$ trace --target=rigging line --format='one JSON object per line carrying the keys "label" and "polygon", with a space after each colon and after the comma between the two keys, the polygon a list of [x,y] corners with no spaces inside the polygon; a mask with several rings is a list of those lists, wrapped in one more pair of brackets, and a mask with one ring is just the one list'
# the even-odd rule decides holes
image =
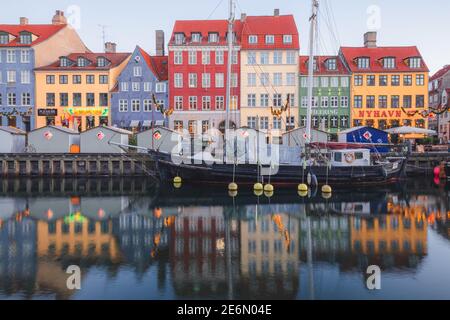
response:
{"label": "rigging line", "polygon": [[331,1],[327,0],[326,0],[330,11],[331,12],[331,16],[332,22],[334,26],[333,30],[335,30],[335,33],[338,39],[339,47],[341,43],[341,40],[337,23],[336,21],[337,21],[335,17],[333,5],[332,5]]}
{"label": "rigging line", "polygon": [[339,45],[338,41],[333,32],[332,27],[332,25],[331,27],[328,20],[328,16],[327,18],[323,17],[322,12],[321,14],[320,12],[321,17],[325,18],[323,19],[325,22],[324,24],[327,28],[331,35],[330,38],[331,41],[332,39],[335,43],[333,44],[336,45],[338,48],[339,46]]}

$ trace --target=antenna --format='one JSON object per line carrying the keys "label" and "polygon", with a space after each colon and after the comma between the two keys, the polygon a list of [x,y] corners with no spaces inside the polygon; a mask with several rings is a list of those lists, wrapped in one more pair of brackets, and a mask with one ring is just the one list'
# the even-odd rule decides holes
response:
{"label": "antenna", "polygon": [[106,37],[106,29],[110,26],[104,25],[99,24],[99,25],[97,26],[101,28],[102,36],[102,46],[105,51]]}

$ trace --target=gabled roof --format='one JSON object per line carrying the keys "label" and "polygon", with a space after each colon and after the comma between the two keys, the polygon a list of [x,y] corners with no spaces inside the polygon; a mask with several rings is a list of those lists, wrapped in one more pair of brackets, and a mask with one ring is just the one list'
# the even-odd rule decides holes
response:
{"label": "gabled roof", "polygon": [[[356,73],[361,72],[365,73],[370,72],[381,73],[404,72],[430,72],[418,49],[416,46],[410,46],[408,47],[376,47],[372,48],[366,47],[341,47],[340,52],[341,50],[342,55],[351,71]],[[418,57],[422,58],[422,67],[417,69],[411,68],[406,64],[406,59],[414,57]],[[369,69],[365,69],[363,70],[358,68],[356,59],[362,57],[366,57],[370,58],[370,65]],[[384,69],[382,59],[388,57],[394,57],[396,61],[396,67],[393,69]]]}
{"label": "gabled roof", "polygon": [[77,135],[79,134],[79,132],[66,127],[50,125],[50,126],[43,127],[35,129],[30,132],[33,132],[38,131],[51,128],[62,132],[70,134]]}
{"label": "gabled roof", "polygon": [[432,76],[430,78],[430,82],[440,78],[447,74],[449,71],[450,73],[450,65],[446,65],[438,71]]}
{"label": "gabled roof", "polygon": [[[186,37],[186,43],[183,45],[190,44],[191,34],[194,33],[201,33],[202,37],[202,43],[194,43],[191,45],[226,45],[227,41],[226,37],[228,30],[228,20],[177,20],[174,26],[172,36],[169,45],[176,45],[174,39],[175,34],[179,33],[183,33]],[[236,34],[238,44],[239,43],[242,30],[242,24],[240,20],[236,20],[234,24],[234,31]],[[208,37],[209,33],[219,33],[219,43],[208,43]]]}
{"label": "gabled roof", "polygon": [[[64,70],[68,71],[73,70],[77,70],[81,71],[86,70],[108,70],[117,67],[131,55],[130,53],[73,53],[65,57],[74,62],[71,66],[63,67],[60,64],[60,59],[51,64],[47,66],[41,67],[36,69],[37,71],[46,70]],[[80,56],[86,59],[92,63],[84,67],[77,67],[77,60]],[[97,58],[101,57],[106,58],[110,63],[103,67],[99,67],[97,64]]]}
{"label": "gabled roof", "polygon": [[140,52],[150,69],[160,82],[161,81],[167,81],[168,79],[168,57],[166,56],[150,56],[146,51],[139,47],[137,48],[141,51]]}
{"label": "gabled roof", "polygon": [[[51,24],[39,25],[30,25],[32,24],[24,25],[12,25],[0,24],[0,33],[4,32],[12,35],[16,38],[8,44],[0,44],[0,47],[31,47],[36,45],[46,40],[54,35],[67,26],[68,25],[55,25]],[[30,44],[21,44],[19,40],[20,40],[20,32],[27,32],[31,33],[38,38]]]}
{"label": "gabled roof", "polygon": [[8,126],[0,126],[0,131],[2,131],[15,135],[26,135],[26,132],[17,128]]}
{"label": "gabled roof", "polygon": [[85,133],[94,130],[100,129],[104,129],[109,130],[115,132],[119,134],[124,134],[129,135],[133,134],[132,132],[121,128],[110,126],[96,126],[98,127],[91,128],[81,133],[82,136],[84,132]]}
{"label": "gabled roof", "polygon": [[[317,68],[314,72],[314,75],[320,76],[321,75],[349,75],[350,73],[346,66],[343,63],[339,56],[316,56],[315,58],[317,61]],[[308,70],[309,56],[300,56],[300,61],[299,70],[301,75],[308,75]],[[326,65],[326,62],[330,59],[336,59],[336,70],[329,70]]]}

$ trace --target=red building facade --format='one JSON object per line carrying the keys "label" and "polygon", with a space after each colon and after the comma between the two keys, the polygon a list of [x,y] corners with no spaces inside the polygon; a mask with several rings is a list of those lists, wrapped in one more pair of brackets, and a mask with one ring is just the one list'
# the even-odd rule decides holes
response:
{"label": "red building facade", "polygon": [[[200,131],[199,125],[205,131],[211,128],[224,128],[226,116],[226,94],[228,51],[227,36],[229,23],[225,20],[210,20],[208,21],[176,21],[169,44],[169,84],[170,106],[174,111],[169,124],[170,128],[177,130],[187,129],[192,133]],[[240,86],[240,53],[241,21],[236,21],[234,28],[234,37],[232,69],[231,107],[230,120],[239,126]]]}

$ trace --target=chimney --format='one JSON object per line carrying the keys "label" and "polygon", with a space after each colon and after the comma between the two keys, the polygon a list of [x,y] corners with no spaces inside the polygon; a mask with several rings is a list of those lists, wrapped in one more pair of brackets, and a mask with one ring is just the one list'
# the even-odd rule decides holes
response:
{"label": "chimney", "polygon": [[274,9],[274,16],[277,17],[280,15],[280,9]]}
{"label": "chimney", "polygon": [[24,17],[20,17],[20,25],[28,25],[29,23],[29,22],[28,18]]}
{"label": "chimney", "polygon": [[246,13],[242,13],[241,16],[241,22],[244,23],[247,17],[247,14]]}
{"label": "chimney", "polygon": [[116,53],[117,44],[112,42],[106,42],[105,45],[105,53]]}
{"label": "chimney", "polygon": [[64,17],[64,12],[58,9],[53,17],[52,22],[53,25],[63,25],[67,24],[67,20],[65,16]]}
{"label": "chimney", "polygon": [[377,32],[372,31],[364,34],[364,46],[367,48],[376,48],[377,46]]}
{"label": "chimney", "polygon": [[156,55],[159,56],[165,56],[165,36],[164,31],[160,30],[156,30],[155,35],[156,36],[155,43]]}

